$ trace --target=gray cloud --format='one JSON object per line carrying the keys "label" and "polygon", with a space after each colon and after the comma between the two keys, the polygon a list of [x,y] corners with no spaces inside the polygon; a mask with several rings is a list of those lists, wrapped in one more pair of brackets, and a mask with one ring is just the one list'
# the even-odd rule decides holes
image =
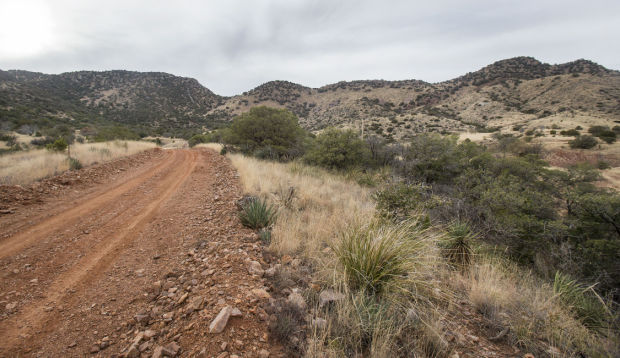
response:
{"label": "gray cloud", "polygon": [[10,3],[28,3],[29,9],[50,20],[48,28],[37,25],[35,31],[44,31],[51,40],[35,46],[36,38],[28,26],[33,16],[22,17],[18,8],[10,18],[23,20],[12,23],[23,30],[16,31],[0,24],[0,40],[18,44],[21,37],[32,40],[32,49],[15,46],[0,46],[0,69],[15,68],[54,73],[67,71],[121,69],[144,71],[162,71],[195,78],[217,93],[227,95],[240,93],[269,80],[284,79],[314,87],[343,80],[383,78],[388,79],[416,78],[432,82],[449,79],[503,58],[522,55],[533,56],[545,62],[559,63],[585,57],[610,68],[620,69],[620,42],[616,40],[620,30],[620,1],[506,1],[502,0],[442,1],[329,1],[325,0],[205,1],[134,1],[4,0],[0,2],[0,11]]}

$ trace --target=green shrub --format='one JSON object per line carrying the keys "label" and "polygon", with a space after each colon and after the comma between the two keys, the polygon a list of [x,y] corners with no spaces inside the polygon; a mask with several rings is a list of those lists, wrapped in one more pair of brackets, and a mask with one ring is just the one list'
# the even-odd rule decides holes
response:
{"label": "green shrub", "polygon": [[390,185],[384,189],[378,191],[374,193],[373,197],[377,203],[377,209],[383,216],[398,220],[407,218],[410,213],[418,209],[422,206],[424,198],[424,193],[426,188],[421,185],[415,185],[400,183]]}
{"label": "green shrub", "polygon": [[97,142],[109,141],[114,140],[139,140],[140,136],[129,128],[121,126],[111,126],[107,127],[98,128],[97,133],[93,138]]}
{"label": "green shrub", "polygon": [[611,167],[611,166],[608,162],[600,160],[597,163],[597,169],[602,170],[610,169]]}
{"label": "green shrub", "polygon": [[600,133],[599,134],[597,137],[609,144],[615,142],[617,137],[616,132],[609,130],[608,131],[604,131]]}
{"label": "green shrub", "polygon": [[580,133],[578,130],[574,129],[569,129],[571,130],[564,130],[560,131],[560,135],[567,136],[574,136],[576,137],[580,135]]}
{"label": "green shrub", "polygon": [[351,130],[341,130],[330,127],[317,136],[311,148],[304,158],[307,163],[332,169],[345,169],[357,166],[362,166],[368,156],[368,150],[362,140],[358,138],[357,134]]}
{"label": "green shrub", "polygon": [[195,145],[208,142],[208,136],[204,134],[197,134],[193,136],[188,140],[188,144],[190,147],[194,147]]}
{"label": "green shrub", "polygon": [[252,154],[259,150],[269,147],[271,152],[277,157],[281,159],[288,159],[300,156],[304,153],[305,139],[307,135],[305,132],[298,124],[296,116],[288,110],[261,106],[253,108],[248,112],[242,114],[235,118],[231,126],[223,135],[223,141],[227,144],[235,145],[239,147],[243,153]]}
{"label": "green shrub", "polygon": [[83,168],[83,166],[81,162],[78,159],[74,158],[68,158],[70,170],[78,170]]}
{"label": "green shrub", "polygon": [[590,149],[596,146],[598,143],[595,137],[588,135],[577,136],[574,140],[570,141],[569,142],[569,146],[574,149]]}
{"label": "green shrub", "polygon": [[276,209],[271,205],[267,204],[266,200],[254,199],[248,202],[241,210],[240,217],[242,224],[247,227],[257,230],[270,226],[275,221],[277,214]]}
{"label": "green shrub", "polygon": [[57,139],[52,143],[46,145],[46,149],[53,151],[63,151],[67,149],[68,145],[65,139],[64,138],[60,138],[58,139]]}

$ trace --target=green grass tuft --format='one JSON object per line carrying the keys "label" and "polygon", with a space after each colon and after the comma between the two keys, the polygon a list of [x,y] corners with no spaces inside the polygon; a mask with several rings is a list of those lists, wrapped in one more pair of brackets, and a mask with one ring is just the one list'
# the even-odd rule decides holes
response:
{"label": "green grass tuft", "polygon": [[277,216],[277,211],[272,205],[268,205],[266,200],[253,199],[242,208],[240,215],[241,222],[245,226],[257,230],[267,227],[274,223]]}

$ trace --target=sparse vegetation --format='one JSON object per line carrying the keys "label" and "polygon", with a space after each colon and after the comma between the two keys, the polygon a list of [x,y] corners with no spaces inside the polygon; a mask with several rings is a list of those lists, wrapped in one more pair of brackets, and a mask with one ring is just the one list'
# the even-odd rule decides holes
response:
{"label": "sparse vegetation", "polygon": [[598,142],[595,137],[588,135],[581,135],[579,136],[578,136],[573,140],[569,142],[569,146],[572,148],[577,149],[589,149],[593,148],[597,146]]}
{"label": "sparse vegetation", "polygon": [[[22,151],[0,156],[0,183],[5,184],[28,184],[40,179],[55,175],[70,169],[71,164],[65,153],[58,153],[60,152],[38,149],[36,150]],[[71,146],[71,154],[72,158],[85,166],[100,162],[108,161],[117,158],[137,153],[149,149],[154,148],[155,144],[147,142],[126,142],[117,141],[113,142],[75,144]]]}

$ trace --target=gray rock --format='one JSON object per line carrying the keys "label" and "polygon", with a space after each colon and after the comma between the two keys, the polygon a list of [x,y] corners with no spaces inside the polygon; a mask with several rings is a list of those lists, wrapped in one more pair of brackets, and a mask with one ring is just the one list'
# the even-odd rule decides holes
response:
{"label": "gray rock", "polygon": [[203,305],[204,300],[203,297],[199,296],[192,299],[189,305],[189,308],[193,311],[197,311],[201,309]]}
{"label": "gray rock", "polygon": [[233,308],[230,315],[233,317],[240,317],[242,316],[242,312],[237,308]]}
{"label": "gray rock", "polygon": [[132,344],[127,351],[126,356],[128,358],[138,358],[140,355],[140,353],[137,345],[136,344]]}
{"label": "gray rock", "polygon": [[256,261],[250,261],[248,269],[248,272],[253,275],[262,276],[263,276],[265,272],[262,268],[262,267],[260,263]]}
{"label": "gray rock", "polygon": [[229,306],[225,306],[219,313],[216,317],[211,323],[209,327],[209,333],[221,333],[225,328],[233,309]]}
{"label": "gray rock", "polygon": [[288,297],[287,301],[292,304],[296,306],[299,310],[305,311],[307,306],[305,300],[303,296],[296,292],[292,292]]}

